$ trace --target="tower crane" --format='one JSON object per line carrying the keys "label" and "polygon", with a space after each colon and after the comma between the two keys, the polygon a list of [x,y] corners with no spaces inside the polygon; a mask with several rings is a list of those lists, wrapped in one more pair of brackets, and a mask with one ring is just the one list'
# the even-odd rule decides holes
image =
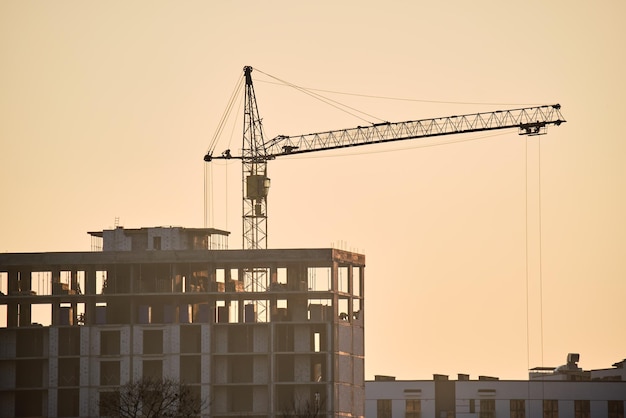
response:
{"label": "tower crane", "polygon": [[251,74],[254,69],[250,66],[244,67],[245,89],[243,143],[241,156],[234,156],[229,149],[214,157],[211,149],[204,157],[204,161],[209,162],[215,159],[238,159],[242,160],[243,202],[243,249],[260,249],[267,248],[267,198],[270,185],[270,180],[267,174],[267,162],[278,157],[328,150],[406,140],[448,135],[517,128],[520,135],[541,135],[546,133],[547,126],[552,125],[558,126],[562,123],[566,122],[560,112],[561,106],[557,104],[435,118],[391,123],[385,122],[364,126],[293,136],[280,135],[268,141],[263,138],[262,123],[259,114]]}
{"label": "tower crane", "polygon": [[[209,162],[215,159],[238,159],[242,160],[243,202],[243,249],[267,249],[267,199],[270,183],[267,171],[267,162],[278,157],[328,150],[398,141],[457,134],[517,128],[520,135],[540,135],[545,134],[549,125],[558,126],[565,121],[560,112],[561,106],[557,104],[435,118],[391,123],[387,122],[336,130],[293,136],[280,135],[266,142],[263,137],[262,124],[259,114],[251,74],[254,68],[247,66],[243,68],[245,80],[244,118],[242,153],[238,156],[232,155],[230,150],[226,150],[220,155],[214,156],[211,149],[204,157],[204,161]],[[252,290],[265,290],[265,272],[245,272],[244,283],[251,283]]]}

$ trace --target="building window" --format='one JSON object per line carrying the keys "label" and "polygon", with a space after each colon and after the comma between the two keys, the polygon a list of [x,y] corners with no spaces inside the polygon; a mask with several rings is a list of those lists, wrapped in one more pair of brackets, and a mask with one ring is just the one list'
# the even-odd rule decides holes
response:
{"label": "building window", "polygon": [[[33,391],[15,391],[14,416],[17,417],[40,417],[44,416],[43,412],[44,391],[37,390]],[[47,405],[47,395],[46,393],[45,398]]]}
{"label": "building window", "polygon": [[495,400],[493,399],[481,399],[480,402],[480,412],[479,417],[482,418],[495,418]]}
{"label": "building window", "polygon": [[575,400],[575,418],[590,418],[590,401],[588,400]]}
{"label": "building window", "polygon": [[181,380],[189,384],[200,383],[201,381],[201,358],[198,354],[193,356],[180,356],[180,376]]}
{"label": "building window", "polygon": [[71,328],[59,328],[58,344],[59,350],[59,356],[80,356],[80,331],[79,327],[73,327]]}
{"label": "building window", "polygon": [[79,358],[60,358],[58,361],[58,387],[79,386],[80,376],[80,363]]}
{"label": "building window", "polygon": [[389,399],[380,399],[378,400],[377,401],[377,418],[392,418],[392,407],[391,400]]}
{"label": "building window", "polygon": [[161,237],[159,236],[155,236],[157,237],[153,237],[153,249],[156,250],[161,250]]}
{"label": "building window", "polygon": [[624,418],[624,401],[620,400],[609,400],[608,403],[608,418]]}
{"label": "building window", "polygon": [[476,411],[475,405],[475,401],[474,399],[470,399],[469,402],[469,412],[471,413],[475,413]]}
{"label": "building window", "polygon": [[514,400],[510,400],[510,418],[525,418],[525,400],[521,399],[512,399]]}
{"label": "building window", "polygon": [[201,353],[201,327],[196,325],[186,325],[180,327],[180,347],[182,353]]}
{"label": "building window", "polygon": [[39,357],[43,356],[43,339],[43,328],[25,328],[21,329],[18,329],[16,333],[16,357]]}
{"label": "building window", "polygon": [[163,354],[163,330],[144,330],[143,335],[143,354]]}
{"label": "building window", "polygon": [[543,418],[558,418],[558,400],[543,400]]}
{"label": "building window", "polygon": [[104,414],[108,411],[103,410],[105,405],[107,410],[115,409],[119,409],[120,403],[120,392],[99,392],[99,403],[98,401],[99,408],[99,416],[107,416]]}
{"label": "building window", "polygon": [[101,331],[100,336],[100,355],[120,355],[120,330],[109,330],[107,331]]}
{"label": "building window", "polygon": [[43,386],[44,378],[44,368],[47,372],[48,367],[41,359],[33,359],[31,360],[19,360],[15,361],[15,384],[17,389],[28,388],[38,388]]}
{"label": "building window", "polygon": [[236,386],[229,389],[229,412],[249,412],[253,410],[253,392],[250,387],[242,386]]}
{"label": "building window", "polygon": [[142,374],[143,378],[155,379],[156,380],[161,380],[163,375],[162,371],[163,367],[162,360],[143,360],[143,372]]}
{"label": "building window", "polygon": [[57,416],[60,417],[76,417],[80,415],[79,408],[79,389],[58,389]]}
{"label": "building window", "polygon": [[120,385],[120,361],[102,361],[100,364],[100,385],[105,386]]}
{"label": "building window", "polygon": [[405,411],[405,418],[421,418],[421,400],[417,399],[408,399],[410,400],[406,400]]}

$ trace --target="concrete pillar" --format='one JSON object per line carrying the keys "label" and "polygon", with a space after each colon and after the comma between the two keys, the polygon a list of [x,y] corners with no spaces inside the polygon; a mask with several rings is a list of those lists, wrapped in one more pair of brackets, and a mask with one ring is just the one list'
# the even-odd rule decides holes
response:
{"label": "concrete pillar", "polygon": [[[31,306],[31,302],[19,302],[19,322],[18,326],[29,326],[32,322]],[[32,290],[31,285],[31,271],[27,269],[23,269],[19,271],[19,284],[21,292],[29,292]]]}
{"label": "concrete pillar", "polygon": [[[71,270],[70,285],[70,289],[74,291],[76,295],[77,293],[78,295],[77,288],[78,288],[77,271],[74,269]],[[77,303],[73,297],[72,299],[71,307],[72,309],[72,322],[70,322],[74,325],[78,325],[78,322]]]}
{"label": "concrete pillar", "polygon": [[[52,325],[60,325],[60,303],[55,301],[52,305],[52,309],[51,320]],[[60,282],[60,269],[56,268],[51,271],[51,278],[53,293],[54,295],[55,284]]]}
{"label": "concrete pillar", "polygon": [[31,271],[27,269],[21,269],[19,272],[19,287],[21,291],[26,292],[31,291],[32,289]]}
{"label": "concrete pillar", "polygon": [[338,306],[339,304],[339,300],[337,292],[339,288],[338,281],[339,268],[337,262],[333,262],[331,273],[331,280],[332,300],[332,322],[337,322],[339,314]]}
{"label": "concrete pillar", "polygon": [[54,388],[58,388],[59,378],[59,366],[58,362],[59,358],[59,332],[57,327],[50,327],[48,333],[48,381],[46,386],[50,388],[47,394],[48,412],[48,416],[55,417],[58,409],[57,407],[58,391]]}
{"label": "concrete pillar", "polygon": [[[17,327],[18,323],[19,311],[18,304],[14,302],[7,304],[7,327]],[[13,294],[19,291],[19,274],[17,270],[8,270],[8,279],[7,290],[9,295]]]}
{"label": "concrete pillar", "polygon": [[7,272],[8,280],[7,289],[9,294],[19,291],[19,272],[16,270],[10,270]]}
{"label": "concrete pillar", "polygon": [[32,323],[31,308],[31,304],[28,302],[22,302],[20,303],[19,304],[19,315],[18,326],[22,327],[24,326],[28,326]]}
{"label": "concrete pillar", "polygon": [[[96,295],[96,272],[95,268],[90,266],[85,270],[84,287],[84,294],[89,295]],[[85,302],[85,325],[92,325],[96,323],[96,305],[94,300]]]}

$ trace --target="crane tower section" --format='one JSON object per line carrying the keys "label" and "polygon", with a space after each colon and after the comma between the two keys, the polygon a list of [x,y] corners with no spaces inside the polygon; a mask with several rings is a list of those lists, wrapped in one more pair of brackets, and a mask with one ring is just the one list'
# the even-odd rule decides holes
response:
{"label": "crane tower section", "polygon": [[267,249],[267,197],[269,190],[270,180],[267,176],[267,154],[263,137],[262,123],[258,111],[254,88],[251,76],[252,67],[246,65],[244,69],[245,83],[245,96],[242,159],[243,198],[243,219],[243,249]]}

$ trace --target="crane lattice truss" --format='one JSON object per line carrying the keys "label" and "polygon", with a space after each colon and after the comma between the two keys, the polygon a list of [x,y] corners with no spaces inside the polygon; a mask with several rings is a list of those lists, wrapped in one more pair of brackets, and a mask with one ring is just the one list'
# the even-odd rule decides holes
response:
{"label": "crane lattice truss", "polygon": [[[266,249],[268,244],[267,233],[267,198],[270,182],[267,173],[267,162],[277,157],[319,151],[431,137],[517,128],[520,135],[540,135],[546,133],[548,125],[558,126],[566,121],[560,113],[560,104],[522,108],[392,123],[388,122],[359,127],[293,136],[280,135],[265,143],[251,75],[252,67],[244,66],[245,88],[243,143],[241,156],[232,156],[229,149],[215,158],[210,150],[203,159],[209,163],[212,159],[242,159],[243,223],[243,249]],[[264,291],[268,286],[269,271],[256,269],[244,272],[244,283],[248,291]],[[261,319],[265,313],[265,306],[259,306],[258,314]]]}
{"label": "crane lattice truss", "polygon": [[245,67],[244,71],[246,79],[244,115],[243,143],[242,152],[242,174],[244,195],[243,202],[243,249],[260,249],[267,248],[267,192],[269,188],[269,180],[267,176],[267,154],[265,150],[263,137],[262,122],[259,114],[251,76],[252,67]]}
{"label": "crane lattice truss", "polygon": [[[262,123],[258,110],[254,89],[251,76],[252,67],[244,67],[245,80],[244,121],[243,133],[242,162],[243,195],[242,208],[243,215],[242,219],[243,249],[267,249],[267,194],[269,187],[269,179],[267,175],[267,157],[264,146]],[[247,291],[266,291],[269,272],[265,269],[259,268],[245,268],[243,272],[243,282]],[[268,315],[266,303],[262,301],[256,301],[257,315],[262,320],[266,320]]]}
{"label": "crane lattice truss", "polygon": [[334,149],[412,139],[513,128],[518,128],[521,135],[539,135],[545,133],[548,124],[559,125],[565,121],[560,114],[560,104],[534,107],[471,114],[393,123],[388,122],[375,124],[368,126],[314,133],[296,136],[279,136],[268,142],[265,146],[267,156],[275,157],[283,155]]}

